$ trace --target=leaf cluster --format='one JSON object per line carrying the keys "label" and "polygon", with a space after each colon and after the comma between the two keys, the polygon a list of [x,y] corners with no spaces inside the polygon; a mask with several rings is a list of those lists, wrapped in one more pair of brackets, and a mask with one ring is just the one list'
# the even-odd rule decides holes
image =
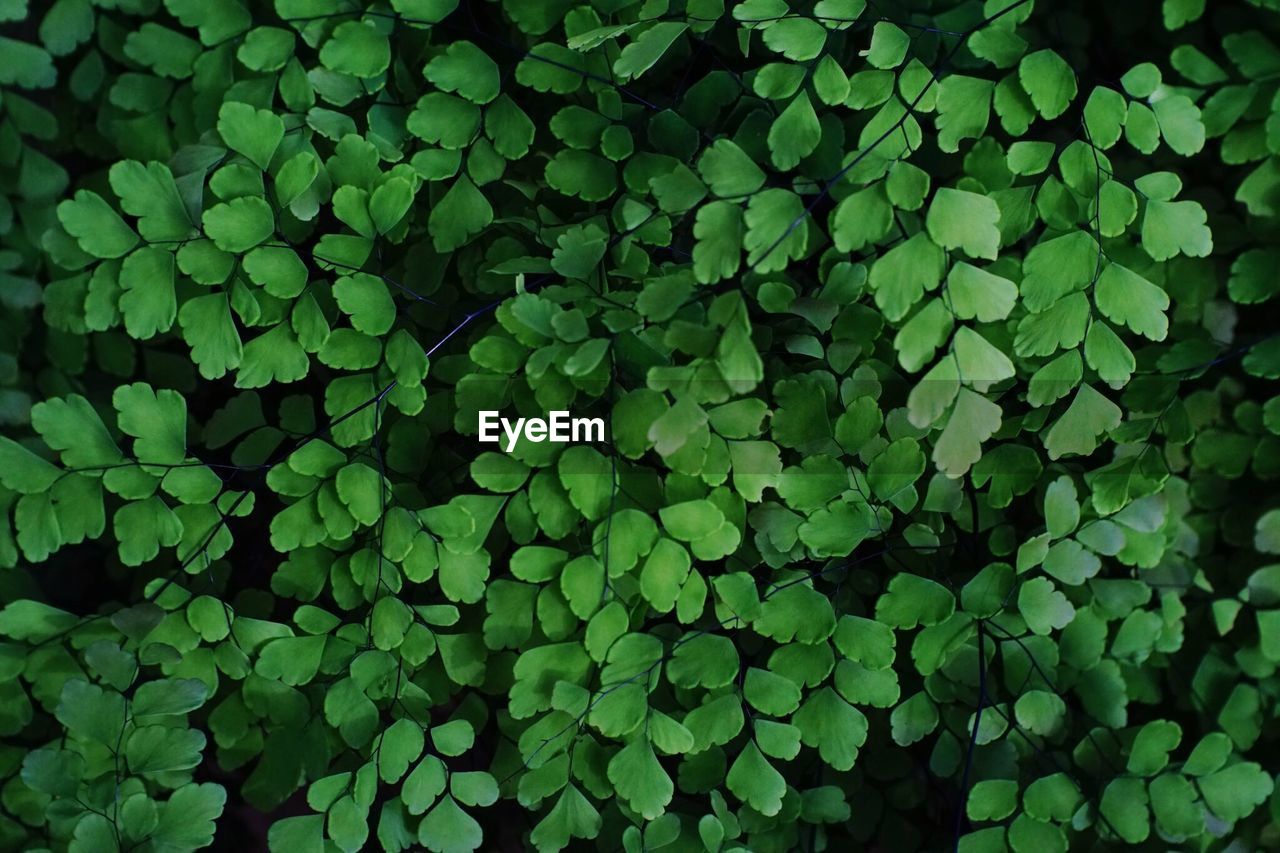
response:
{"label": "leaf cluster", "polygon": [[[274,851],[559,849],[1064,851],[1070,847],[1263,848],[1280,839],[1276,715],[1280,689],[1280,342],[1268,317],[1280,288],[1280,10],[1269,0],[1134,2],[788,0],[399,0],[335,3],[318,0],[0,0],[0,712],[0,848],[182,852],[233,841],[246,810],[271,817],[262,845]],[[476,441],[479,411],[528,418],[560,409],[608,421],[604,444],[517,443],[510,453]]]}

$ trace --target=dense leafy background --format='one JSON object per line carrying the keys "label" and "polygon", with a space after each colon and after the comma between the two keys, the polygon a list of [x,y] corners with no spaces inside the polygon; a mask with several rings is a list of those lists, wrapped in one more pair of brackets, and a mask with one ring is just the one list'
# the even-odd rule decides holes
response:
{"label": "dense leafy background", "polygon": [[[1280,698],[1280,351],[1272,305],[1280,288],[1280,20],[1274,2],[950,0],[670,0],[163,0],[0,0],[0,566],[0,848],[102,850],[524,849],[936,849],[1046,851],[1109,845],[1252,849],[1280,844],[1277,702]],[[555,408],[610,420],[603,445],[521,444],[510,456],[474,439],[478,409],[533,416]]]}

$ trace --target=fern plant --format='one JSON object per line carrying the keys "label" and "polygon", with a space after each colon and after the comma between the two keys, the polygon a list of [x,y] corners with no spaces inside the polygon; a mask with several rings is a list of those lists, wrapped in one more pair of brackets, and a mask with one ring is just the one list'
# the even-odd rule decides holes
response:
{"label": "fern plant", "polygon": [[[1280,844],[1277,738],[1280,650],[1280,345],[1269,310],[1280,288],[1280,20],[1274,0],[1152,0],[1123,4],[1018,0],[111,0],[0,1],[0,638],[0,847],[75,851],[521,849],[1045,851],[1114,846],[1256,849]],[[606,441],[480,443],[480,412],[542,419],[555,410],[606,420]]]}

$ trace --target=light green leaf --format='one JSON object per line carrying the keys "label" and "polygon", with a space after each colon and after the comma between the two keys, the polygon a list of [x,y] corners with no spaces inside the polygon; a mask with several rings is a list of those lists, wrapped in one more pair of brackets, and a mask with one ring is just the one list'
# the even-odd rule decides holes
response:
{"label": "light green leaf", "polygon": [[668,21],[653,25],[647,29],[623,49],[613,64],[614,74],[624,81],[639,77],[651,68],[667,51],[679,36],[688,28],[688,24],[682,22]]}
{"label": "light green leaf", "polygon": [[480,48],[470,41],[460,40],[450,43],[447,49],[429,62],[423,70],[425,78],[443,91],[457,94],[476,104],[486,104],[497,98],[500,90],[500,76],[497,64]]}
{"label": "light green leaf", "polygon": [[1049,429],[1044,438],[1044,445],[1051,459],[1073,454],[1088,455],[1096,450],[1101,436],[1119,426],[1123,416],[1121,409],[1113,402],[1087,384],[1082,384],[1068,409]]}
{"label": "light green leaf", "polygon": [[272,111],[256,109],[248,103],[229,101],[222,105],[217,122],[218,133],[232,150],[242,154],[263,171],[267,170],[277,149],[284,137],[285,129],[282,119]]}
{"label": "light green leaf", "polygon": [[1076,77],[1070,66],[1053,50],[1045,49],[1026,55],[1019,64],[1018,79],[1040,115],[1046,119],[1055,119],[1066,111],[1077,92]]}
{"label": "light green leaf", "polygon": [[1095,292],[1095,298],[1098,309],[1109,319],[1117,323],[1126,325],[1133,331],[1155,341],[1165,340],[1168,329],[1168,320],[1165,313],[1170,303],[1169,296],[1162,289],[1136,273],[1117,263],[1111,263],[1106,266],[1098,280]]}
{"label": "light green leaf", "polygon": [[927,227],[932,240],[947,249],[960,249],[971,257],[995,259],[1000,245],[1000,234],[997,224],[1000,218],[1000,211],[995,201],[981,194],[948,188],[940,188],[935,195],[927,216]]}
{"label": "light green leaf", "polygon": [[771,125],[767,140],[773,165],[780,170],[789,170],[814,151],[822,137],[822,129],[806,92],[800,92]]}
{"label": "light green leaf", "polygon": [[647,820],[652,820],[662,815],[672,798],[674,787],[670,778],[659,763],[647,737],[641,736],[633,740],[615,754],[608,764],[608,777],[618,794],[629,807]]}

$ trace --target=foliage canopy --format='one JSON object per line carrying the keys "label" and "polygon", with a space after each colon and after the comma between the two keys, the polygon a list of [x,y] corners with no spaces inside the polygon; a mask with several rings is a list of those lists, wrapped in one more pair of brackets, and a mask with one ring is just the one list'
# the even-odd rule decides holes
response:
{"label": "foliage canopy", "polygon": [[[1115,844],[1253,849],[1280,843],[1276,709],[1280,696],[1280,343],[1268,314],[1280,293],[1280,7],[1272,0],[1097,3],[1020,0],[795,0],[0,0],[0,671],[0,848],[184,852],[217,843],[282,851],[565,848],[773,851],[870,848],[1047,851]],[[609,442],[569,446],[521,441],[509,455],[475,441],[479,410],[533,417],[554,409],[608,418]]]}

